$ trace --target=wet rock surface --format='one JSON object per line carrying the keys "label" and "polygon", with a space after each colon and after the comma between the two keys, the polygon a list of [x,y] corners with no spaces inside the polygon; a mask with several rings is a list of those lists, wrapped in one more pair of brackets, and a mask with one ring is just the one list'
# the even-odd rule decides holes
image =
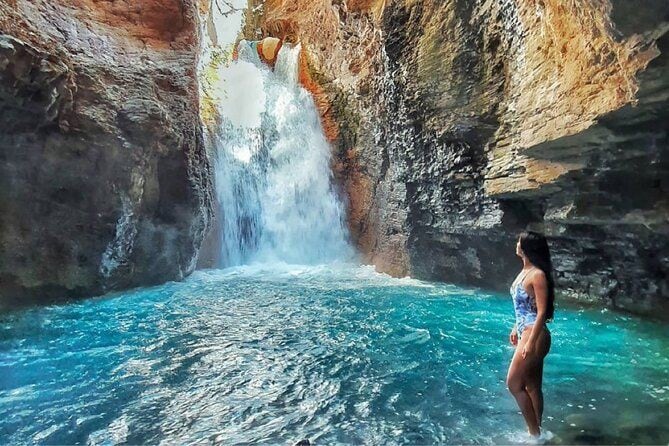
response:
{"label": "wet rock surface", "polygon": [[130,4],[125,2],[15,0],[0,2],[0,102],[2,126],[0,132],[0,306],[98,294],[111,290],[158,283],[183,277],[191,272],[210,216],[210,177],[198,117],[198,93],[195,74],[198,40],[194,6],[191,1],[165,0],[144,0]]}
{"label": "wet rock surface", "polygon": [[653,0],[632,11],[629,2],[582,2],[578,5],[555,1],[534,2],[446,1],[300,1],[268,0],[258,21],[259,36],[271,35],[301,42],[307,53],[308,71],[321,90],[313,89],[328,133],[335,143],[335,170],[349,205],[349,221],[354,239],[369,262],[392,274],[506,289],[520,265],[513,251],[518,232],[527,228],[545,232],[550,238],[560,296],[603,304],[653,316],[669,315],[669,206],[667,116],[669,93],[669,5]]}

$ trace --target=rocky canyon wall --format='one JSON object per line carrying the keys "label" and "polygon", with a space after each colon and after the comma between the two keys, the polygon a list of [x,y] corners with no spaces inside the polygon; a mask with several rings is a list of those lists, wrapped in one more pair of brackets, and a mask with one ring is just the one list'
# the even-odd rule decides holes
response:
{"label": "rocky canyon wall", "polygon": [[211,213],[210,176],[199,123],[196,72],[199,27],[194,4],[191,0],[138,0],[134,2],[90,0],[0,0],[0,234],[0,306],[87,295],[181,278],[192,270]]}
{"label": "rocky canyon wall", "polygon": [[312,88],[336,154],[335,170],[348,201],[351,232],[367,261],[392,274],[506,289],[520,265],[513,251],[518,232],[527,228],[545,232],[550,238],[560,296],[655,315],[669,315],[669,155],[667,134],[669,87],[669,3],[659,0],[636,2],[600,0],[573,1],[555,0],[315,0],[267,0],[254,24],[257,37],[271,35],[302,43],[306,51],[304,72],[318,85]]}

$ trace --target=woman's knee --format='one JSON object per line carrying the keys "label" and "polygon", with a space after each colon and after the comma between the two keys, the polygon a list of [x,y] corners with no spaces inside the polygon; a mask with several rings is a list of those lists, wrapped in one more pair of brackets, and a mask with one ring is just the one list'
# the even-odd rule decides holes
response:
{"label": "woman's knee", "polygon": [[529,393],[541,392],[541,384],[538,382],[534,380],[528,380],[525,386],[526,391]]}
{"label": "woman's knee", "polygon": [[511,375],[507,377],[506,385],[511,394],[516,394],[525,391],[525,381],[520,378],[516,376]]}

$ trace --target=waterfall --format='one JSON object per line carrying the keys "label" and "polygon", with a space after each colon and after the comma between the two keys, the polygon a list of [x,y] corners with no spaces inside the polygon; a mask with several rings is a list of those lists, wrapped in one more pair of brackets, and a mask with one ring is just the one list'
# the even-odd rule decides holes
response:
{"label": "waterfall", "polygon": [[215,165],[217,194],[222,224],[221,238],[223,267],[256,262],[279,262],[305,264],[325,263],[350,258],[352,251],[349,245],[343,206],[333,187],[330,147],[324,135],[318,111],[311,96],[297,81],[300,46],[282,45],[274,70],[262,63],[250,42],[240,41],[238,48],[239,59],[221,70],[218,106],[222,120],[215,139],[217,155]]}

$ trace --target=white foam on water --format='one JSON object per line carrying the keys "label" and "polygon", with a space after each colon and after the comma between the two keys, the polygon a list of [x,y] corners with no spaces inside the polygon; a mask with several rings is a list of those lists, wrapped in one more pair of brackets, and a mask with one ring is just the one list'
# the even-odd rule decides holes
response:
{"label": "white foam on water", "polygon": [[457,294],[461,292],[459,288],[449,285],[431,283],[409,278],[395,278],[387,274],[377,272],[373,265],[361,265],[357,263],[333,261],[335,262],[310,265],[281,262],[262,263],[258,262],[221,269],[196,270],[187,280],[197,282],[221,282],[243,278],[261,281],[273,282],[296,281],[300,282],[321,283],[326,287],[352,290],[363,289],[370,286],[377,287],[396,287],[419,288],[423,290],[437,290],[437,296],[442,298],[452,293]]}
{"label": "white foam on water", "polygon": [[129,434],[129,428],[127,422],[128,420],[126,415],[123,415],[113,421],[104,429],[93,432],[89,435],[87,444],[91,446],[114,444],[118,444],[126,442]]}
{"label": "white foam on water", "polygon": [[541,434],[537,436],[530,435],[527,431],[517,431],[509,432],[506,436],[507,441],[511,444],[532,445],[542,445],[546,444],[552,440],[555,436],[552,432],[544,429],[542,429]]}

